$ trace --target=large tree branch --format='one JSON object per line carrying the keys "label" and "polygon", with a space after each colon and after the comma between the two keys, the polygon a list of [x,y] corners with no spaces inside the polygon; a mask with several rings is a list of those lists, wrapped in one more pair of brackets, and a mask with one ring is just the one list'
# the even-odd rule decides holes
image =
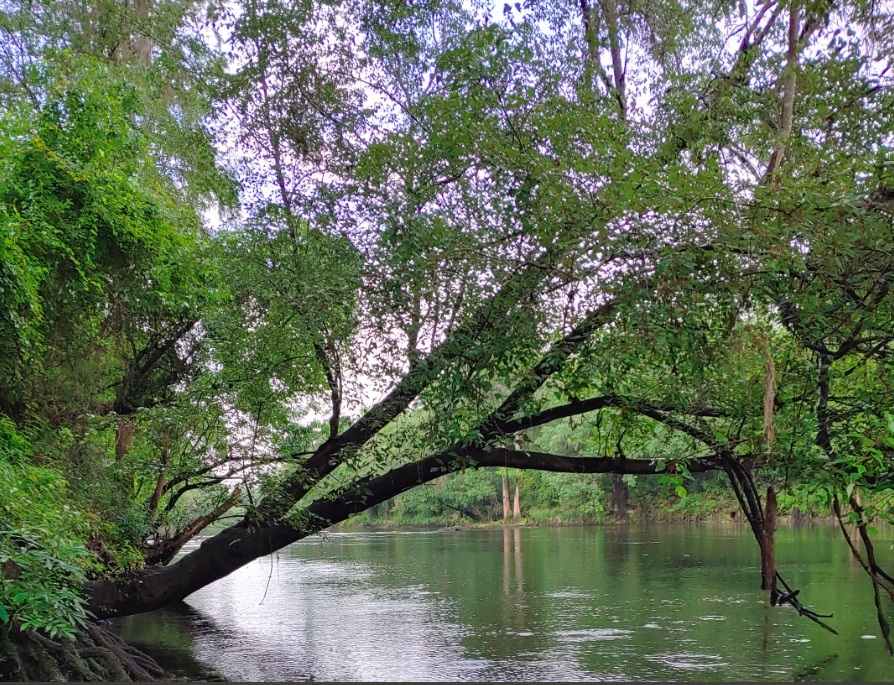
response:
{"label": "large tree branch", "polygon": [[548,266],[554,261],[558,247],[549,249],[539,262],[528,264],[512,276],[501,290],[484,304],[470,321],[460,326],[427,356],[418,360],[387,395],[335,439],[321,445],[289,482],[284,485],[277,497],[268,498],[257,508],[258,521],[270,523],[279,518],[316,483],[329,474],[408,407],[431,382],[451,363],[468,356],[470,340],[476,340],[487,331],[499,333],[511,310],[534,294],[550,273]]}
{"label": "large tree branch", "polygon": [[613,299],[588,313],[577,326],[561,339],[555,342],[526,376],[484,423],[481,432],[486,439],[501,433],[511,432],[500,426],[509,421],[518,411],[523,403],[531,397],[551,375],[559,371],[568,359],[589,339],[590,335],[607,323],[619,307],[619,300]]}
{"label": "large tree branch", "polygon": [[[607,408],[619,408],[623,407],[670,425],[672,413],[691,416],[724,418],[729,416],[728,412],[718,407],[700,406],[681,407],[663,404],[653,404],[635,397],[611,394],[582,400],[577,400],[539,412],[539,413],[517,419],[498,422],[494,424],[494,430],[504,434],[510,434],[557,420]],[[709,445],[706,433],[696,428],[678,421],[673,427],[688,433],[694,430],[698,431],[697,438]]]}
{"label": "large tree branch", "polygon": [[[198,324],[198,319],[190,319],[183,322],[167,335],[154,337],[139,353],[135,354],[124,377],[109,387],[115,387],[116,396],[111,408],[118,415],[128,415],[144,404],[153,400],[148,396],[160,389],[149,387],[150,375],[164,356],[175,350],[176,346]],[[187,369],[187,364],[178,364],[160,385],[168,387],[177,381]]]}
{"label": "large tree branch", "polygon": [[[676,473],[676,464],[658,459],[633,459],[602,457],[572,457],[540,452],[499,448],[488,449],[471,447],[452,451],[445,451],[391,470],[384,474],[361,481],[336,498],[316,500],[307,509],[308,513],[322,522],[321,528],[343,521],[351,516],[408,490],[446,474],[470,468],[500,467],[582,474],[613,473],[620,474],[651,475],[665,473]],[[721,468],[719,454],[713,454],[686,461],[689,472],[704,472]]]}
{"label": "large tree branch", "polygon": [[150,549],[146,561],[146,565],[164,564],[169,562],[180,550],[190,540],[232,508],[241,500],[243,493],[242,489],[237,487],[230,496],[209,514],[199,516],[170,539],[161,541],[158,546]]}
{"label": "large tree branch", "polygon": [[[153,610],[179,600],[248,563],[406,491],[448,473],[474,467],[505,467],[573,473],[591,473],[650,474],[675,472],[676,466],[668,461],[659,469],[657,460],[608,458],[604,457],[569,457],[530,451],[469,449],[452,452],[443,452],[391,470],[384,474],[361,481],[335,498],[318,500],[289,517],[296,525],[279,524],[261,527],[244,521],[204,541],[199,548],[170,566],[147,568],[125,580],[100,579],[88,583],[89,608],[99,618],[128,615]],[[701,472],[719,468],[717,454],[689,460],[687,466],[690,472]]]}

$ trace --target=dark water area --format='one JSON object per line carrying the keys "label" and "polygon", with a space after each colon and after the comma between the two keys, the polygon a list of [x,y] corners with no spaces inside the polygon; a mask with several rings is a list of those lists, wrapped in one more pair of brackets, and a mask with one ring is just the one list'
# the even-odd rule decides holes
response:
{"label": "dark water area", "polygon": [[[806,606],[835,617],[827,620],[841,635],[832,635],[787,607],[767,608],[761,591],[758,549],[749,532],[731,524],[703,526],[619,526],[568,528],[515,528],[444,532],[364,532],[337,534],[302,541],[244,568],[167,609],[114,621],[114,627],[125,639],[155,656],[164,667],[196,679],[218,678],[235,681],[583,681],[592,680],[749,681],[892,681],[894,660],[887,655],[876,621],[871,582],[850,556],[838,530],[825,526],[779,530],[776,551],[778,568]],[[877,545],[882,565],[894,565],[890,531],[882,532]]]}

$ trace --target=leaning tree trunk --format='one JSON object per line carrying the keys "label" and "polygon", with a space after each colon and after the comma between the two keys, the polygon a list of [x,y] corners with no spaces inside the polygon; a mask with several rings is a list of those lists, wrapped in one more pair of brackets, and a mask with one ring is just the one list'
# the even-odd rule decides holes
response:
{"label": "leaning tree trunk", "polygon": [[[575,458],[529,451],[521,452],[499,448],[487,450],[466,448],[462,451],[445,451],[396,468],[382,475],[360,481],[336,498],[316,500],[301,511],[301,521],[263,526],[250,520],[244,520],[203,541],[199,547],[169,565],[149,567],[124,578],[94,580],[88,583],[86,590],[90,611],[100,619],[150,611],[180,600],[246,564],[396,496],[412,488],[442,476],[445,468],[454,472],[471,467],[524,467],[555,472],[652,474],[656,472],[654,463],[648,460],[605,458]],[[690,472],[701,472],[718,467],[714,459],[689,462]]]}
{"label": "leaning tree trunk", "polygon": [[126,643],[114,633],[92,623],[80,631],[74,639],[52,640],[34,631],[22,631],[5,625],[0,628],[0,681],[27,682],[136,682],[169,681],[176,678],[158,665],[152,658]]}

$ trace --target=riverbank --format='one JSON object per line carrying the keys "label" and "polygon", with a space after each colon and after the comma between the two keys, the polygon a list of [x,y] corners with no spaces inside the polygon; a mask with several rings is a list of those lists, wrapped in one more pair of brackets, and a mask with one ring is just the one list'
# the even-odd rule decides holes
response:
{"label": "riverbank", "polygon": [[[734,508],[720,507],[708,511],[698,508],[660,509],[656,507],[648,511],[630,510],[623,516],[606,515],[591,519],[575,518],[564,518],[559,514],[547,519],[524,516],[516,518],[475,521],[462,516],[440,517],[425,521],[359,516],[332,527],[331,531],[441,530],[470,530],[507,527],[568,527],[634,525],[686,525],[701,524],[746,523],[739,510]],[[777,525],[791,527],[819,525],[826,526],[837,526],[836,521],[832,512],[817,514],[796,509],[778,517]]]}

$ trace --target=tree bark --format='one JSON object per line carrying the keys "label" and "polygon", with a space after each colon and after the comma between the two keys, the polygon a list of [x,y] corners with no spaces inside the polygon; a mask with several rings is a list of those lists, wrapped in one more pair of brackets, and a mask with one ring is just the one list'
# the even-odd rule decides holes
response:
{"label": "tree bark", "polygon": [[779,140],[771,156],[766,174],[769,180],[782,164],[786,146],[792,134],[794,105],[800,38],[800,7],[798,2],[792,1],[790,7],[789,25],[787,34],[788,42],[786,69],[783,90],[782,110],[780,120]]}
{"label": "tree bark", "polygon": [[115,453],[116,461],[119,461],[129,453],[133,444],[133,437],[134,427],[132,419],[123,417],[120,420],[117,426],[116,433]]}
{"label": "tree bark", "polygon": [[148,505],[150,513],[154,515],[157,511],[160,502],[166,491],[165,482],[167,464],[168,464],[170,444],[170,431],[165,427],[162,434],[160,448],[159,469],[156,480],[156,485]]}
{"label": "tree bark", "polygon": [[513,520],[517,522],[521,519],[520,498],[520,471],[519,471],[516,478],[515,485],[513,503]]}
{"label": "tree bark", "polygon": [[602,0],[600,3],[602,7],[608,31],[609,47],[612,65],[613,87],[613,93],[619,105],[621,118],[626,119],[627,110],[626,91],[626,65],[622,59],[618,6],[613,0]]}

